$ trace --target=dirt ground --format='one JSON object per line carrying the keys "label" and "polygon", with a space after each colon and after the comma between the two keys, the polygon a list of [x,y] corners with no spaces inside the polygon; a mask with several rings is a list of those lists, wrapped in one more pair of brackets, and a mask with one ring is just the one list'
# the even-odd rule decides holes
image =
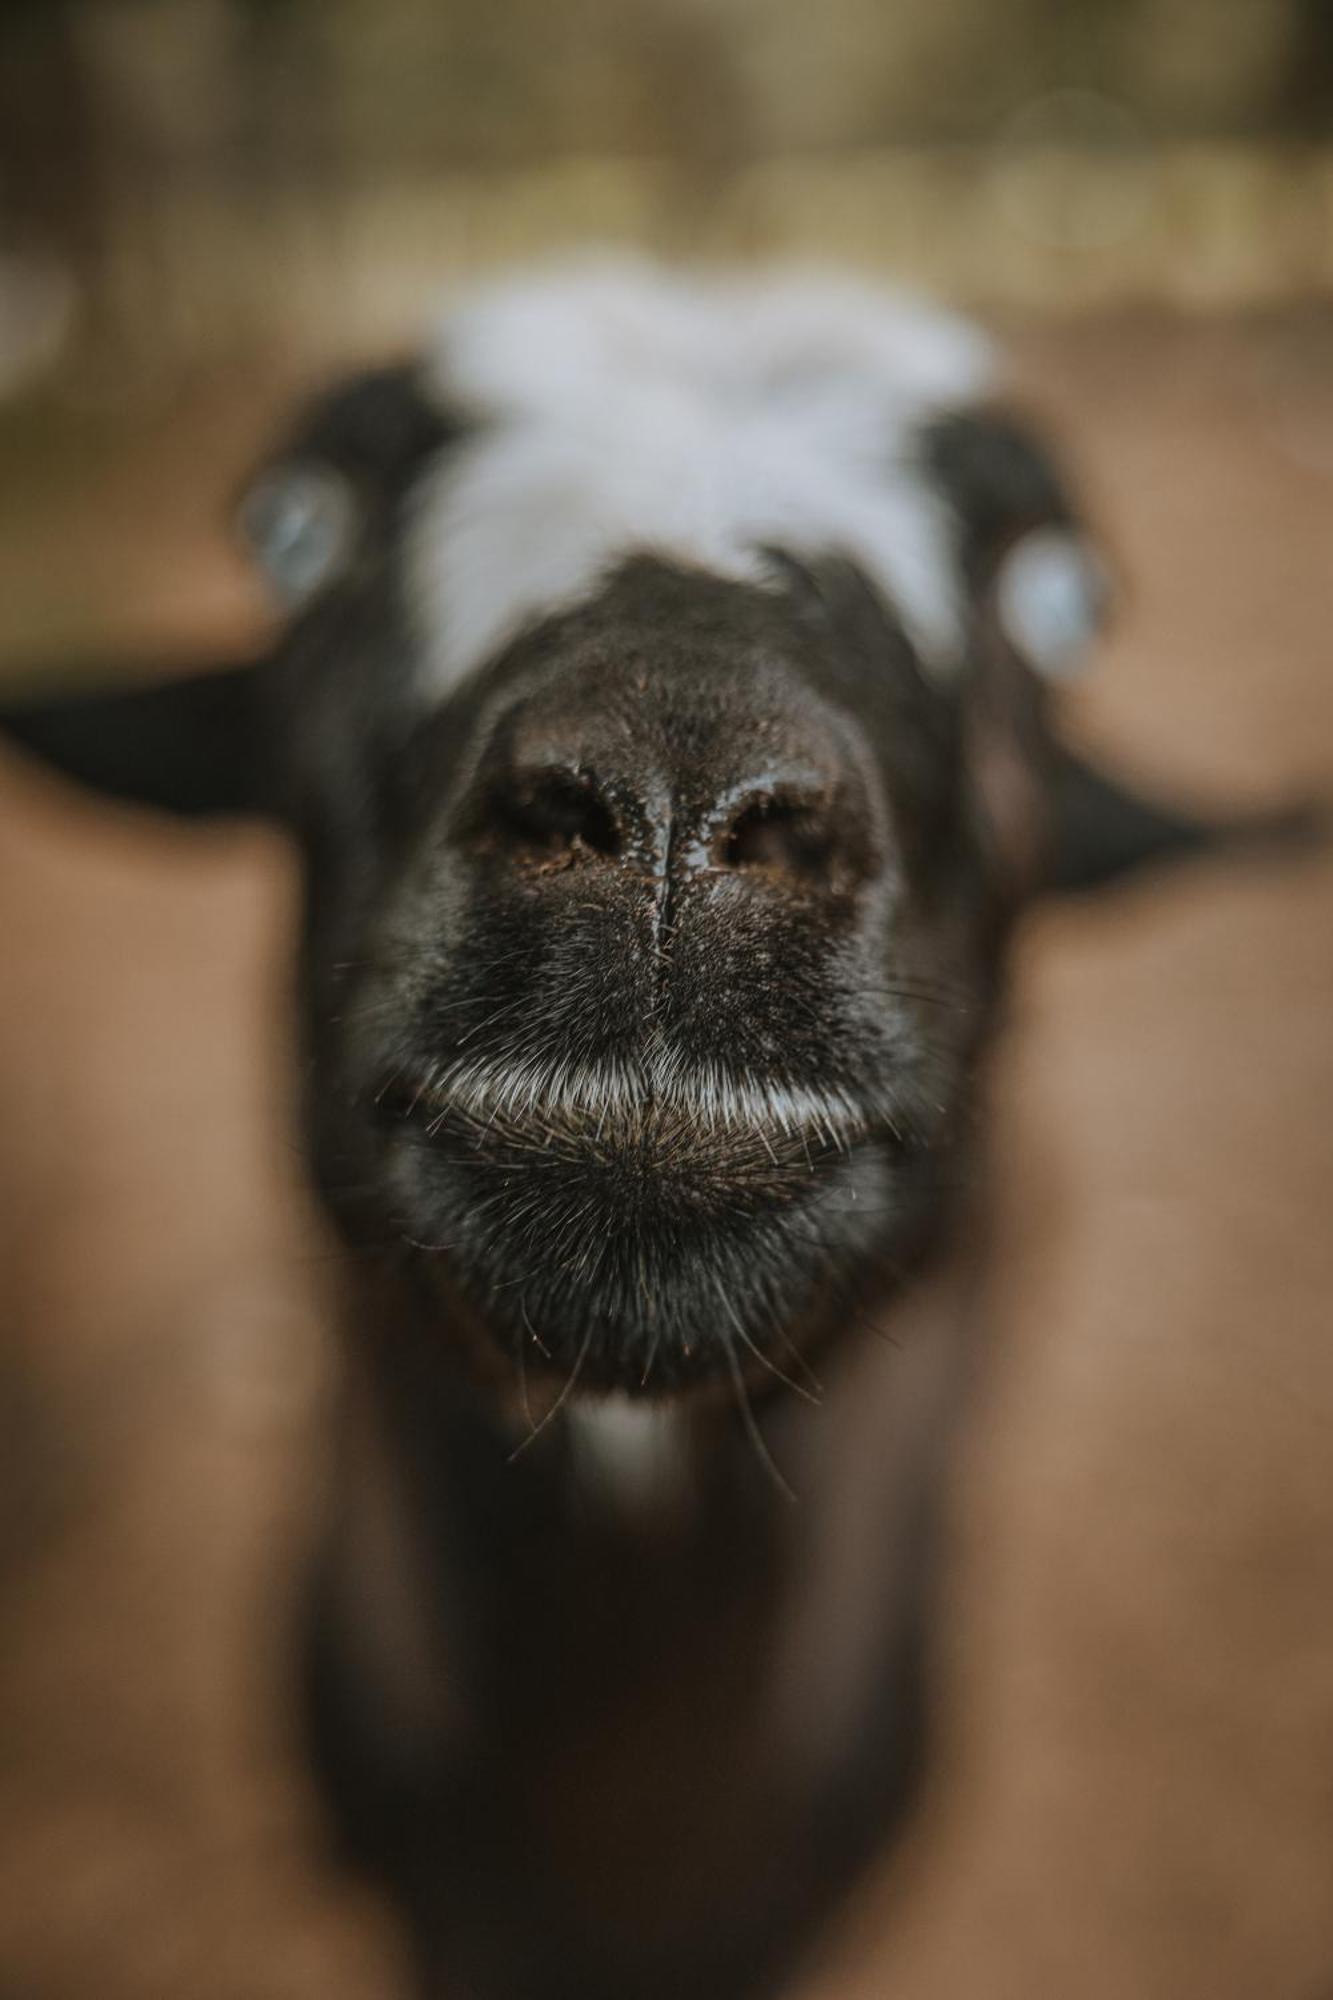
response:
{"label": "dirt ground", "polygon": [[[1276,866],[1230,864],[1032,921],[996,1093],[1002,1210],[991,1363],[960,1461],[950,1615],[941,1650],[946,1744],[918,1829],[860,1901],[818,1999],[1328,2000],[1333,1993],[1333,852]],[[0,778],[0,1992],[12,2000],[366,2000],[399,1991],[392,1938],[324,1859],[287,1730],[286,1642],[331,1375],[322,1308],[329,1253],[303,1203],[289,1127],[284,976],[294,886],[288,856],[260,830],[185,835],[81,803],[13,765]],[[1083,735],[1143,774],[1207,800],[1333,786],[1333,323],[1312,312],[1254,325],[1109,323],[1024,335],[1018,346],[1031,396],[1061,424],[1126,576],[1121,627],[1072,713]],[[274,398],[233,382],[81,469],[0,481],[1,642],[11,657],[51,628],[62,645],[95,629],[155,643],[250,629],[256,608],[210,525]]]}

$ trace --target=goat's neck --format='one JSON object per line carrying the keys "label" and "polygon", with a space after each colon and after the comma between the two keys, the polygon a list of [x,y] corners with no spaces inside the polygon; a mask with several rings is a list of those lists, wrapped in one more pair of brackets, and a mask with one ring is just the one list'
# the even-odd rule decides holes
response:
{"label": "goat's neck", "polygon": [[[406,1730],[436,1729],[477,1670],[492,1688],[501,1627],[507,1643],[607,1685],[682,1647],[752,1641],[762,1683],[753,1685],[751,1721],[810,1773],[843,1753],[842,1735],[860,1727],[895,1628],[912,1616],[944,1425],[952,1403],[969,1274],[963,1259],[916,1282],[863,1326],[853,1326],[819,1371],[824,1382],[817,1405],[781,1389],[758,1409],[758,1439],[733,1406],[669,1407],[646,1416],[619,1406],[567,1406],[535,1440],[427,1351],[416,1331],[400,1344],[372,1325],[356,1329],[336,1534],[338,1589],[375,1679]],[[615,1643],[577,1664],[589,1596],[616,1626]],[[384,1313],[383,1296],[362,1301],[362,1311]]]}
{"label": "goat's neck", "polygon": [[439,1352],[372,1319],[357,1328],[338,1512],[317,1643],[317,1741],[346,1832],[405,1907],[434,1993],[444,1969],[478,1994],[659,2000],[727,2000],[771,1988],[902,1811],[919,1751],[917,1648],[935,1510],[969,1289],[956,1266],[912,1285],[874,1331],[852,1329],[828,1363],[818,1409],[783,1391],[759,1415],[764,1444],[796,1498],[778,1491],[737,1411],[677,1412],[650,1443],[558,1418],[525,1451],[481,1395],[441,1369]]}

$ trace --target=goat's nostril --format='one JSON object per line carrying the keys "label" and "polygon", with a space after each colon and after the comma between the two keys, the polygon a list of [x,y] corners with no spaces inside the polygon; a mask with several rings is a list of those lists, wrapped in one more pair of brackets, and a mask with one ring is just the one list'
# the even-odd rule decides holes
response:
{"label": "goat's nostril", "polygon": [[817,807],[767,796],[748,803],[719,838],[714,848],[715,865],[734,870],[758,870],[809,881],[826,879],[834,872],[838,850],[826,814]]}
{"label": "goat's nostril", "polygon": [[591,774],[575,768],[542,768],[513,773],[495,797],[495,816],[512,844],[543,857],[554,857],[581,847],[603,856],[616,857],[621,853],[622,839],[618,821]]}

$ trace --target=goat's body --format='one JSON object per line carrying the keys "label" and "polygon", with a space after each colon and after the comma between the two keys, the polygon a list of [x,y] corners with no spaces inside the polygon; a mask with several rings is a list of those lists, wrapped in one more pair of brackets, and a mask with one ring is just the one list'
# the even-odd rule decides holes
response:
{"label": "goat's body", "polygon": [[[266,800],[300,837],[308,882],[301,963],[309,1165],[355,1273],[345,1457],[310,1653],[315,1740],[350,1851],[386,1884],[410,1924],[426,1993],[486,2000],[734,2000],[775,1990],[902,1809],[919,1753],[918,1657],[971,1260],[959,1184],[970,1176],[984,1067],[1013,919],[1044,882],[1097,882],[1203,837],[1058,753],[1047,683],[1079,662],[1103,606],[1102,572],[1047,452],[987,407],[985,348],[952,321],[820,279],[710,283],[586,274],[504,288],[449,322],[428,358],[352,381],[317,407],[249,497],[248,530],[293,619],[271,661],[109,710],[15,718],[16,734],[104,787],[189,810]],[[796,1393],[808,1356],[827,1378],[822,1408]],[[524,1434],[528,1389],[551,1421]]]}
{"label": "goat's body", "polygon": [[821,1406],[777,1397],[764,1436],[799,1497],[790,1509],[777,1499],[734,1407],[674,1417],[681,1475],[654,1491],[636,1476],[618,1480],[556,1425],[511,1464],[513,1437],[462,1384],[446,1387],[413,1329],[374,1344],[383,1361],[350,1392],[341,1502],[320,1592],[312,1664],[316,1750],[349,1846],[408,1911],[427,1992],[499,2000],[727,1999],[774,1990],[906,1805],[920,1754],[919,1645],[942,1460],[941,1428],[954,1397],[964,1310],[956,1281],[922,1283],[883,1316],[887,1336],[833,1356]]}

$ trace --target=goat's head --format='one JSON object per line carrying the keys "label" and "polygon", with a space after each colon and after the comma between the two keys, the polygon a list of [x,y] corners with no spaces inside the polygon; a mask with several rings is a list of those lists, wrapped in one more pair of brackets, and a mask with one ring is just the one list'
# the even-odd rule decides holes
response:
{"label": "goat's head", "polygon": [[[910,1264],[942,1215],[968,1122],[1010,916],[1049,872],[1057,834],[1046,681],[1079,654],[1097,621],[1102,577],[1046,452],[989,410],[981,345],[953,322],[821,280],[696,289],[653,277],[584,276],[497,292],[452,320],[429,363],[363,377],[322,402],[254,487],[242,512],[249,540],[292,612],[278,651],[249,677],[276,801],[308,855],[305,978],[311,1153],[326,1202],[357,1249],[402,1259],[440,1327],[468,1328],[476,1352],[638,1395],[788,1363],[848,1314],[854,1296]],[[1126,860],[1176,837],[1173,823],[1144,815],[1110,829]]]}
{"label": "goat's head", "polygon": [[276,741],[291,810],[313,854],[308,952],[314,1155],[327,1199],[362,1246],[398,1245],[444,1305],[506,1353],[595,1387],[652,1392],[783,1357],[824,1332],[875,1272],[909,1261],[944,1199],[994,987],[996,951],[1041,820],[1039,679],[1007,633],[997,593],[1041,532],[1080,622],[1091,618],[1095,574],[1046,459],[993,420],[943,413],[980,389],[979,343],[951,322],[819,284],[728,293],[587,277],[500,293],[451,323],[431,368],[365,380],[327,403],[262,481],[246,512],[262,558],[304,605],[273,675]]}

